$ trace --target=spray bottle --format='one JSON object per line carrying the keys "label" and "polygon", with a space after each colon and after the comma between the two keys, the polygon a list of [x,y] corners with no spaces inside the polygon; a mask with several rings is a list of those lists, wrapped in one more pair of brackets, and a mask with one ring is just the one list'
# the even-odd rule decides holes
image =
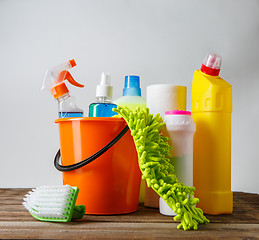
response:
{"label": "spray bottle", "polygon": [[231,123],[232,101],[232,86],[224,80],[218,76],[220,71],[221,57],[215,54],[209,54],[205,59],[200,70],[196,70],[194,74],[192,86],[192,109],[193,119],[196,125],[196,133],[194,134],[193,165],[193,182],[196,189],[195,194],[201,201],[196,205],[202,209],[204,213],[216,215],[219,214],[227,214],[232,212],[233,208],[233,194],[231,190]]}
{"label": "spray bottle", "polygon": [[112,111],[112,109],[117,107],[117,105],[113,104],[111,100],[112,98],[113,92],[113,88],[110,84],[110,74],[108,73],[102,73],[102,77],[101,80],[100,85],[97,85],[96,92],[96,102],[90,104],[89,107],[89,117],[111,117],[115,115],[117,115],[117,113]]}
{"label": "spray bottle", "polygon": [[83,117],[83,110],[77,107],[74,97],[70,95],[70,93],[65,83],[64,82],[66,79],[71,84],[77,87],[84,87],[84,85],[77,83],[71,75],[69,71],[66,70],[70,69],[77,65],[76,64],[74,59],[73,59],[54,67],[50,69],[46,72],[41,90],[49,90],[56,100],[57,100],[58,104],[58,108],[59,118],[78,117]]}

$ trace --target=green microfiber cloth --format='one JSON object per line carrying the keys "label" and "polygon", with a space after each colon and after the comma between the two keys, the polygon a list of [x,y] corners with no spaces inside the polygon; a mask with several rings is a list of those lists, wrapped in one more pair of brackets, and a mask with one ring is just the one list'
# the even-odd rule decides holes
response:
{"label": "green microfiber cloth", "polygon": [[116,112],[127,122],[134,140],[138,155],[139,165],[142,174],[142,178],[146,180],[148,187],[151,187],[158,195],[162,197],[172,210],[177,214],[174,218],[174,221],[181,220],[181,223],[176,227],[179,229],[183,228],[185,230],[193,229],[198,230],[198,224],[205,224],[210,222],[204,215],[203,212],[200,208],[196,208],[195,204],[199,202],[199,199],[193,197],[195,188],[186,186],[178,181],[174,171],[174,168],[170,162],[170,147],[168,143],[168,138],[161,135],[161,130],[165,124],[161,116],[158,114],[154,117],[149,112],[149,108],[136,108],[133,112],[126,107],[122,107],[118,106],[117,109],[112,110]]}

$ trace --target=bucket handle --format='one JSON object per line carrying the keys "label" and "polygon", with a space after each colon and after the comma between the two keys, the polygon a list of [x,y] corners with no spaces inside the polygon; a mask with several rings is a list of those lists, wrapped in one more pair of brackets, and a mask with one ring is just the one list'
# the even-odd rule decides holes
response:
{"label": "bucket handle", "polygon": [[100,156],[104,153],[116,143],[129,129],[128,125],[126,125],[120,133],[105,146],[97,152],[91,156],[80,162],[70,165],[63,166],[59,164],[60,152],[60,148],[58,151],[54,159],[54,165],[56,168],[58,170],[62,172],[66,172],[78,169],[86,165],[94,160]]}

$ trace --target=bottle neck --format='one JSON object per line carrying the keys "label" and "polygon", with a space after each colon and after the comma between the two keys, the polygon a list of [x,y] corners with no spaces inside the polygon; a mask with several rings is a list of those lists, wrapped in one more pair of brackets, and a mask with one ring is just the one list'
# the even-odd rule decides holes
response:
{"label": "bottle neck", "polygon": [[70,97],[70,93],[69,92],[61,96],[56,99],[59,104],[61,102],[64,101]]}
{"label": "bottle neck", "polygon": [[139,88],[124,88],[123,91],[123,96],[140,96],[141,98],[141,89]]}
{"label": "bottle neck", "polygon": [[111,103],[111,98],[104,96],[100,96],[102,97],[96,97],[97,102],[100,103]]}
{"label": "bottle neck", "polygon": [[202,65],[200,70],[204,73],[211,76],[218,76],[220,71],[220,69],[216,69],[208,67],[203,64]]}

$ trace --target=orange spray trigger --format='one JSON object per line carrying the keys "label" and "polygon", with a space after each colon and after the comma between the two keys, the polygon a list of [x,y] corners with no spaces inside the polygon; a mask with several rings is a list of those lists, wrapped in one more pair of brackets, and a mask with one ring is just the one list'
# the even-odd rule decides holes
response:
{"label": "orange spray trigger", "polygon": [[71,68],[72,68],[77,65],[76,64],[76,63],[74,59],[70,59],[72,60],[69,60],[69,62],[71,66]]}
{"label": "orange spray trigger", "polygon": [[61,72],[60,73],[58,79],[58,81],[56,82],[61,83],[65,80],[68,80],[69,83],[75,86],[83,88],[81,87],[83,87],[85,86],[81,84],[77,82],[76,82],[72,76],[69,71],[65,70]]}

